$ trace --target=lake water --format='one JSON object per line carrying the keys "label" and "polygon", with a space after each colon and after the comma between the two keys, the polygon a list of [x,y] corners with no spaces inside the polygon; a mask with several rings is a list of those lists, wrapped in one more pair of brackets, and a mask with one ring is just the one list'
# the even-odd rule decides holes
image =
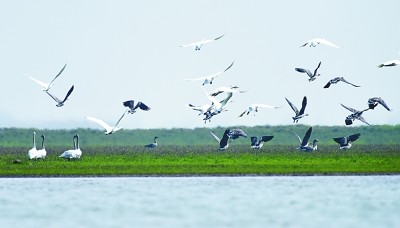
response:
{"label": "lake water", "polygon": [[150,227],[400,227],[400,176],[275,176],[271,177],[136,177],[104,178],[0,178],[0,227]]}

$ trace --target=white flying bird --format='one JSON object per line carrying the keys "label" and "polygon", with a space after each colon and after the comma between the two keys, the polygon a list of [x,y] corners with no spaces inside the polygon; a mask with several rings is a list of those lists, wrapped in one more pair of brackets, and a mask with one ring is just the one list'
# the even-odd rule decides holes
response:
{"label": "white flying bird", "polygon": [[105,134],[106,135],[112,134],[113,133],[123,128],[124,127],[118,127],[119,122],[121,121],[124,116],[128,111],[127,109],[117,122],[114,126],[114,127],[109,126],[108,124],[103,121],[99,119],[94,118],[89,116],[86,116],[87,119],[91,121],[95,122],[99,124],[103,127],[104,127],[106,131]]}
{"label": "white flying bird", "polygon": [[316,47],[319,43],[323,44],[337,48],[339,48],[339,49],[341,48],[328,41],[324,39],[318,38],[314,38],[316,39],[312,39],[306,42],[304,45],[300,46],[301,47],[306,47],[304,46],[309,45],[311,47]]}
{"label": "white flying bird", "polygon": [[276,106],[272,106],[264,104],[253,104],[251,105],[242,113],[237,117],[242,117],[247,111],[247,115],[249,115],[250,112],[254,111],[254,115],[255,117],[255,113],[258,112],[259,107],[260,108],[273,108],[278,109],[276,108],[280,108],[283,106],[278,107]]}
{"label": "white flying bird", "polygon": [[214,39],[208,40],[203,39],[202,41],[192,43],[184,45],[177,45],[180,47],[195,47],[193,48],[197,51],[199,51],[203,45],[204,44],[212,42],[219,39],[223,37],[224,35],[221,36]]}
{"label": "white flying bird", "polygon": [[26,74],[23,74],[27,76],[34,81],[43,87],[42,90],[44,91],[48,91],[51,87],[52,86],[54,85],[54,82],[63,71],[65,68],[67,64],[65,64],[63,68],[61,70],[50,83],[45,83],[33,78]]}
{"label": "white flying bird", "polygon": [[249,90],[244,91],[240,91],[236,90],[236,89],[240,88],[236,86],[231,86],[229,87],[220,87],[214,90],[214,92],[209,95],[212,96],[216,96],[224,92],[230,92],[234,93],[235,92],[244,93],[248,91]]}
{"label": "white flying bird", "polygon": [[228,70],[234,63],[234,60],[231,65],[229,67],[222,71],[218,72],[214,74],[203,77],[198,78],[194,79],[189,79],[183,78],[186,80],[192,81],[199,80],[204,80],[203,85],[208,84],[212,84],[213,80],[220,74]]}
{"label": "white flying bird", "polygon": [[202,120],[210,120],[212,117],[213,116],[225,111],[227,111],[226,108],[231,101],[230,102],[231,97],[232,99],[233,93],[229,92],[228,93],[227,97],[220,102],[214,97],[209,95],[206,90],[203,89],[206,94],[208,99],[212,102],[212,104],[208,110],[203,114],[207,116]]}

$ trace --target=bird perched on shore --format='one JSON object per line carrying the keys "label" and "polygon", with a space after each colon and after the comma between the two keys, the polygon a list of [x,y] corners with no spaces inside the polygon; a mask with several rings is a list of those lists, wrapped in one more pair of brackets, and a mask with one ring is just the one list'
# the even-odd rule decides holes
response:
{"label": "bird perched on shore", "polygon": [[332,139],[340,145],[340,149],[349,149],[352,145],[351,143],[355,141],[359,138],[361,134],[360,133],[354,134],[347,137],[340,137],[334,138]]}
{"label": "bird perched on shore", "polygon": [[368,111],[369,109],[370,108],[360,111],[359,111],[341,104],[343,107],[352,112],[352,114],[346,117],[345,121],[346,125],[351,125],[355,119],[357,119],[367,124],[367,125],[371,125],[360,115],[362,115],[364,111]]}
{"label": "bird perched on shore", "polygon": [[74,89],[74,84],[67,93],[64,99],[65,100],[61,100],[55,96],[51,94],[47,91],[45,92],[58,103],[55,105],[58,107],[60,107],[64,106],[64,104],[67,100],[68,98],[71,94]]}
{"label": "bird perched on shore", "polygon": [[311,71],[307,69],[301,68],[295,68],[296,71],[302,73],[306,73],[309,77],[309,82],[314,81],[318,75],[319,77],[320,75],[321,74],[317,74],[317,72],[321,64],[321,63],[320,61],[317,67],[314,71],[314,73],[311,73]]}
{"label": "bird perched on shore", "polygon": [[278,107],[276,106],[272,106],[264,104],[253,104],[251,105],[242,113],[237,117],[242,117],[247,111],[247,115],[249,115],[250,112],[254,111],[254,115],[255,117],[255,113],[258,112],[259,107],[260,108],[272,108],[277,109],[282,107],[283,106]]}
{"label": "bird perched on shore", "polygon": [[33,141],[32,148],[29,150],[27,156],[28,154],[28,160],[36,159],[35,160],[39,157],[39,156],[38,152],[36,148],[36,144],[35,140],[36,142],[35,135],[36,137],[36,132],[33,132],[33,139],[32,137]]}
{"label": "bird perched on shore", "polygon": [[304,47],[309,44],[310,47],[315,47],[319,44],[323,44],[337,48],[341,49],[340,48],[340,47],[335,45],[329,41],[325,40],[327,39],[316,38],[314,39],[312,39],[306,42],[306,43],[299,47]]}
{"label": "bird perched on shore", "polygon": [[292,109],[295,113],[296,114],[293,118],[293,123],[297,123],[299,119],[303,118],[304,117],[310,115],[308,114],[304,114],[307,103],[307,98],[305,95],[302,102],[302,106],[299,112],[297,108],[294,104],[293,104],[285,97],[286,100]]}
{"label": "bird perched on shore", "polygon": [[157,147],[157,138],[159,137],[155,136],[154,139],[153,143],[146,145],[143,147],[149,148],[153,148]]}
{"label": "bird perched on shore", "polygon": [[214,79],[219,75],[224,72],[231,68],[234,63],[233,61],[230,66],[225,69],[225,70],[217,72],[218,73],[212,74],[207,76],[194,79],[189,79],[183,78],[186,80],[191,81],[200,80],[204,80],[204,81],[202,85],[208,84],[212,84]]}
{"label": "bird perched on shore", "polygon": [[262,148],[264,142],[267,142],[273,139],[275,137],[273,136],[261,136],[259,140],[258,139],[256,136],[252,136],[254,137],[251,137],[251,148],[254,149],[258,149],[258,150]]}
{"label": "bird perched on shore", "polygon": [[47,91],[51,89],[50,88],[54,85],[54,82],[60,75],[64,70],[67,64],[65,64],[63,68],[61,70],[50,83],[45,83],[38,80],[26,74],[23,75],[25,75],[43,87],[42,89],[43,91]]}
{"label": "bird perched on shore", "polygon": [[201,41],[196,42],[184,45],[177,45],[180,47],[192,47],[196,50],[194,51],[199,51],[204,44],[208,43],[221,39],[225,34],[223,35],[213,39],[209,40],[204,39]]}
{"label": "bird perched on shore", "polygon": [[74,149],[68,150],[64,152],[59,157],[61,158],[68,159],[69,162],[72,159],[77,159],[79,160],[82,154],[82,152],[79,146],[79,135],[77,134],[73,136],[73,143]]}
{"label": "bird perched on shore", "polygon": [[336,84],[341,81],[345,83],[349,84],[355,87],[360,87],[360,86],[353,84],[344,79],[344,77],[336,77],[332,79],[323,87],[325,88],[329,88],[331,84]]}
{"label": "bird perched on shore", "polygon": [[224,133],[222,137],[222,139],[218,139],[220,138],[218,137],[210,131],[210,133],[215,140],[219,143],[219,147],[218,150],[223,151],[221,150],[226,150],[229,146],[228,140],[229,138],[228,133],[229,135],[230,130],[231,129],[227,128]]}
{"label": "bird perched on shore", "polygon": [[129,108],[128,113],[131,114],[135,113],[137,108],[139,108],[144,111],[149,111],[151,108],[146,105],[140,101],[135,105],[134,104],[134,100],[130,100],[123,102],[123,104],[124,106]]}
{"label": "bird perched on shore", "polygon": [[369,109],[373,109],[379,104],[380,104],[389,111],[392,111],[381,97],[373,97],[368,100]]}
{"label": "bird perched on shore", "polygon": [[297,137],[300,143],[300,145],[297,149],[301,151],[305,151],[308,152],[317,150],[317,145],[318,139],[314,139],[313,144],[308,143],[308,141],[311,135],[312,131],[312,127],[310,127],[307,131],[303,139],[302,139],[293,131]]}

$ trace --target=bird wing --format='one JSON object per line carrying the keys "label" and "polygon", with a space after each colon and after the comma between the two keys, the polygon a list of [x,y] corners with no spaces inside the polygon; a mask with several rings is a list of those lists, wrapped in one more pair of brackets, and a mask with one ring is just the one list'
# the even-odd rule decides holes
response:
{"label": "bird wing", "polygon": [[24,75],[25,75],[30,78],[30,79],[34,81],[40,85],[45,88],[49,85],[48,84],[43,82],[31,77],[31,76],[28,75],[24,73]]}
{"label": "bird wing", "polygon": [[297,132],[296,134],[293,130],[293,132],[297,137],[300,143],[301,144],[302,144],[302,140],[299,136],[298,134],[297,136]]}
{"label": "bird wing", "polygon": [[341,145],[345,145],[347,143],[342,141],[344,140],[342,139],[346,140],[346,138],[344,137],[336,137],[338,138],[333,138],[334,141]]}
{"label": "bird wing", "polygon": [[210,131],[210,133],[217,142],[220,143],[221,140],[214,134]]}
{"label": "bird wing", "polygon": [[119,123],[125,115],[127,113],[127,109],[126,112],[125,110],[122,116],[121,116],[119,120],[118,120],[113,128],[116,128],[117,127]]}
{"label": "bird wing", "polygon": [[357,119],[367,124],[368,125],[372,125],[368,123],[362,116],[359,116],[355,118],[357,118]]}
{"label": "bird wing", "polygon": [[228,94],[226,98],[220,102],[221,106],[223,107],[227,106],[228,101],[232,98],[233,94],[234,93],[228,92]]}
{"label": "bird wing", "polygon": [[129,100],[124,102],[123,101],[123,105],[126,107],[130,107],[128,108],[133,109],[134,105],[134,100]]}
{"label": "bird wing", "polygon": [[101,120],[93,117],[87,116],[86,115],[86,119],[90,120],[91,121],[95,122],[99,124],[104,128],[107,130],[105,131],[109,131],[111,130],[111,126],[108,125],[108,124]]}
{"label": "bird wing", "polygon": [[389,111],[392,111],[387,105],[383,99],[379,98],[375,101],[377,102],[383,106]]}
{"label": "bird wing", "polygon": [[58,98],[55,96],[51,94],[47,91],[45,91],[46,93],[58,103],[62,103],[62,101]]}
{"label": "bird wing", "polygon": [[358,111],[354,109],[346,106],[342,104],[341,104],[343,107],[350,111],[354,113]]}
{"label": "bird wing", "polygon": [[299,112],[296,106],[293,104],[285,97],[285,98],[292,109],[296,114],[297,116]]}
{"label": "bird wing", "polygon": [[329,41],[328,41],[325,39],[317,39],[317,42],[330,46],[337,48],[341,49],[340,48],[340,47],[335,45]]}
{"label": "bird wing", "polygon": [[223,37],[225,34],[223,34],[223,35],[216,38],[213,40],[217,40]]}
{"label": "bird wing", "polygon": [[360,136],[362,134],[358,133],[356,134],[354,134],[347,137],[347,139],[349,142],[353,142],[357,140]]}
{"label": "bird wing", "polygon": [[138,108],[138,107],[142,110],[146,111],[150,111],[148,110],[152,109],[143,103],[139,101],[136,105],[134,109]]}
{"label": "bird wing", "polygon": [[220,142],[220,148],[221,148],[225,147],[228,143],[229,136],[228,135],[230,131],[229,127],[228,129],[226,129],[222,138]]}
{"label": "bird wing", "polygon": [[305,109],[307,104],[307,98],[305,95],[302,102],[302,107],[299,113],[300,115],[304,114]]}
{"label": "bird wing", "polygon": [[311,135],[312,131],[312,127],[310,127],[307,131],[303,139],[301,144],[302,146],[306,146],[308,143],[308,141]]}
{"label": "bird wing", "polygon": [[218,72],[212,75],[206,76],[212,78],[216,77],[220,74],[226,71],[231,68],[234,63],[234,60],[225,70]]}
{"label": "bird wing", "polygon": [[245,111],[238,116],[238,117],[242,117],[247,111],[246,109]]}
{"label": "bird wing", "polygon": [[71,94],[74,89],[74,84],[69,90],[66,95],[63,101],[61,102],[64,103],[66,101]]}
{"label": "bird wing", "polygon": [[255,146],[257,144],[258,138],[255,136],[251,137],[250,136],[251,142],[251,146]]}
{"label": "bird wing", "polygon": [[262,136],[260,141],[267,142],[273,139],[275,137],[273,136]]}
{"label": "bird wing", "polygon": [[342,77],[340,77],[340,81],[341,81],[345,83],[349,84],[355,87],[360,87],[360,86],[353,84],[349,82]]}
{"label": "bird wing", "polygon": [[280,108],[283,106],[277,107],[279,106],[272,106],[264,104],[252,104],[255,106],[265,108],[273,108],[278,109],[276,108]]}
{"label": "bird wing", "polygon": [[317,67],[314,72],[314,75],[312,76],[316,76],[317,74],[317,72],[321,64],[321,63],[320,61]]}
{"label": "bird wing", "polygon": [[64,65],[64,66],[60,71],[55,77],[48,85],[49,89],[48,87],[49,90],[55,80],[57,79],[64,70],[65,69],[67,64]]}
{"label": "bird wing", "polygon": [[307,69],[301,68],[295,68],[295,70],[301,73],[307,73],[308,76],[311,77],[313,76],[311,72]]}
{"label": "bird wing", "polygon": [[330,80],[323,88],[329,88],[331,84]]}
{"label": "bird wing", "polygon": [[192,79],[183,78],[184,80],[193,81],[200,80],[204,80],[208,78],[209,78],[209,76],[205,76],[203,77]]}

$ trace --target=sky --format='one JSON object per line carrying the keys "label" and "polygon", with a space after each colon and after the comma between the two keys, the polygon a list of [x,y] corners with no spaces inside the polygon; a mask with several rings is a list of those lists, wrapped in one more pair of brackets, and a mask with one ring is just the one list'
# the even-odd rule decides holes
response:
{"label": "sky", "polygon": [[[102,128],[96,123],[86,120],[84,116],[91,116],[102,120],[113,126],[125,111],[122,102],[128,100],[142,101],[152,109],[147,112],[139,111],[132,115],[126,115],[119,124],[126,129],[187,128],[229,126],[292,125],[294,113],[286,102],[285,96],[300,109],[303,97],[308,96],[306,111],[309,115],[300,120],[300,124],[311,125],[344,126],[345,117],[351,113],[339,104],[361,110],[368,108],[367,101],[370,97],[382,97],[393,111],[389,112],[381,106],[363,113],[363,117],[372,125],[395,125],[400,123],[400,104],[397,99],[400,80],[400,66],[385,68],[375,67],[386,61],[400,58],[400,32],[398,28],[400,1],[369,1],[361,4],[357,1],[130,1],[51,1],[0,1],[0,74],[1,78],[0,127],[17,127],[47,129]],[[221,86],[236,86],[249,92],[233,95],[228,111],[213,117],[210,122],[205,123],[196,111],[189,109],[186,104],[202,105],[210,103],[201,87],[210,92]],[[45,82],[51,81],[64,65],[68,65],[49,91],[62,100],[72,84],[76,87],[63,108],[55,107],[56,103],[33,81],[26,77],[23,73]],[[182,79],[203,77],[225,69],[234,60],[234,65],[227,71],[216,78],[212,85],[202,85],[202,81],[187,81]],[[279,109],[260,109],[258,113],[237,118],[253,102],[283,107]],[[312,38],[325,38],[342,49],[321,45],[314,47],[299,47]],[[318,79],[309,83],[307,75],[296,72],[294,68],[299,67],[314,70],[321,60]],[[176,45],[187,44],[205,39],[213,39],[224,34],[223,38],[204,45],[199,52],[189,47],[183,48]],[[322,88],[328,81],[338,75],[361,87],[357,88],[343,83],[334,84],[328,89]],[[366,124],[356,120],[352,126],[361,126]],[[222,94],[217,99],[223,99],[226,95]]]}

